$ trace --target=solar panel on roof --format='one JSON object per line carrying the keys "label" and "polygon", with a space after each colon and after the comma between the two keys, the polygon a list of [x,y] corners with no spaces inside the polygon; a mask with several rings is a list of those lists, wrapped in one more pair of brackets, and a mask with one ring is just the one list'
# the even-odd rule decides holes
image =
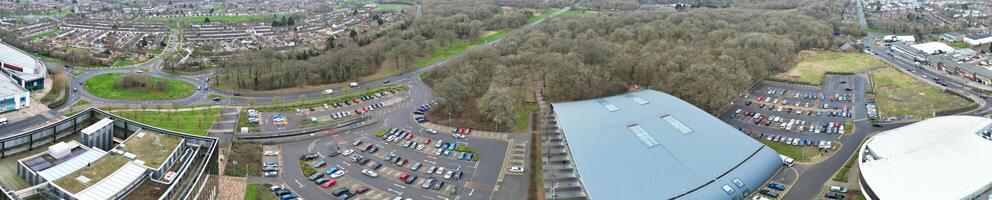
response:
{"label": "solar panel on roof", "polygon": [[52,164],[46,161],[44,162],[35,164],[35,165],[30,166],[31,169],[35,171],[39,171],[44,170],[53,166]]}
{"label": "solar panel on roof", "polygon": [[596,102],[604,106],[609,112],[619,111],[619,108],[613,104],[603,99],[597,99]]}

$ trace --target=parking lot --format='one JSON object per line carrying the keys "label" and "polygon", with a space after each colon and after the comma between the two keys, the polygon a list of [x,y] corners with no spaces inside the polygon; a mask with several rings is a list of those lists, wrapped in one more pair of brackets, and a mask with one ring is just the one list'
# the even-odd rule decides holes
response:
{"label": "parking lot", "polygon": [[[398,95],[394,92],[381,92],[374,95],[364,96],[359,98],[317,106],[304,108],[299,108],[287,111],[269,112],[261,112],[260,120],[260,127],[262,131],[269,131],[290,130],[330,121],[337,119],[364,114],[378,109],[385,108],[403,101],[404,99],[403,95]],[[250,118],[248,122],[253,122]]]}
{"label": "parking lot", "polygon": [[858,76],[828,75],[824,81],[824,86],[820,87],[779,82],[765,81],[758,84],[749,92],[741,95],[733,104],[730,110],[721,116],[722,120],[757,139],[784,143],[795,146],[813,146],[825,151],[829,151],[837,146],[836,141],[844,134],[852,133],[853,116],[857,105],[853,103],[856,98],[864,98],[864,79]]}

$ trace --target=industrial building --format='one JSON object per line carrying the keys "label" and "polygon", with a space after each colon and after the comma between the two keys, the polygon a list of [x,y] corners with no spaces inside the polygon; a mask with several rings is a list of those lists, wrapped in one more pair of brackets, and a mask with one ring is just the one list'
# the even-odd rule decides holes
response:
{"label": "industrial building", "polygon": [[44,79],[47,74],[47,69],[43,63],[29,54],[4,43],[0,42],[0,70],[0,76],[6,76],[14,80],[20,86],[30,91],[36,91],[44,88]]}
{"label": "industrial building", "polygon": [[563,174],[555,176],[571,176],[579,181],[572,183],[546,179],[544,184],[565,187],[582,186],[581,190],[570,189],[568,194],[558,187],[551,195],[558,199],[743,199],[761,188],[782,165],[781,157],[773,149],[753,139],[708,113],[676,97],[654,90],[645,90],[620,95],[595,99],[552,104],[554,114],[564,138],[561,147],[571,153],[566,156],[570,161],[551,161],[573,165],[575,174]]}
{"label": "industrial building", "polygon": [[8,112],[13,111],[30,106],[30,92],[22,87],[13,79],[0,73],[0,113]]}
{"label": "industrial building", "polygon": [[975,46],[985,44],[992,43],[992,34],[978,34],[976,35],[968,35],[963,38],[964,42],[970,45]]}
{"label": "industrial building", "polygon": [[875,200],[910,199],[987,199],[982,194],[992,188],[992,171],[986,168],[992,164],[992,141],[990,135],[992,127],[992,119],[972,116],[946,116],[933,118],[884,132],[870,138],[860,148],[859,154],[860,182],[862,192],[867,199]]}
{"label": "industrial building", "polygon": [[195,185],[200,182],[217,143],[217,138],[197,136],[165,130],[132,121],[92,108],[41,128],[0,138],[0,158],[17,162],[0,162],[0,189],[3,193],[2,199],[53,199],[76,200],[142,199],[186,199],[194,194],[192,189],[183,185]]}
{"label": "industrial building", "polygon": [[925,43],[910,45],[910,46],[918,50],[931,55],[952,52],[956,51],[955,50],[954,48],[946,44],[939,42],[927,42],[929,43]]}

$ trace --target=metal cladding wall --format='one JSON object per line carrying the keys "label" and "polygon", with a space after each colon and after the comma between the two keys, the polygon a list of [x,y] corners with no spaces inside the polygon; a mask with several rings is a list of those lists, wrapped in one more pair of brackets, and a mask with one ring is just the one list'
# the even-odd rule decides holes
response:
{"label": "metal cladding wall", "polygon": [[157,170],[153,170],[150,176],[155,179],[161,179],[162,177],[181,156],[181,155],[187,148],[186,141],[184,138],[164,162],[159,166]]}
{"label": "metal cladding wall", "polygon": [[36,185],[45,182],[46,180],[31,170],[21,162],[18,162],[17,174],[22,178],[26,180],[30,185]]}
{"label": "metal cladding wall", "polygon": [[[779,154],[767,146],[763,146],[762,148],[755,152],[746,160],[742,162],[729,171],[719,177],[715,180],[688,194],[678,198],[685,199],[726,199],[728,194],[722,187],[726,186],[732,187],[733,191],[730,195],[735,200],[745,199],[750,194],[755,193],[763,187],[765,182],[772,178],[776,171],[783,166]],[[739,187],[734,181],[736,179],[744,183],[743,187]]]}
{"label": "metal cladding wall", "polygon": [[[97,148],[101,149],[105,151],[110,151],[113,147],[113,124],[107,124],[91,134],[82,133],[81,136],[82,143],[92,148]],[[98,126],[98,124],[94,124],[93,126]]]}

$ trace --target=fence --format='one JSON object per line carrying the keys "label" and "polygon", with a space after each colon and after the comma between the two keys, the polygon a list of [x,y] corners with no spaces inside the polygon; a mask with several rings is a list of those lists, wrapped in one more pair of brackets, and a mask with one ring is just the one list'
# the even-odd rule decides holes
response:
{"label": "fence", "polygon": [[[329,129],[335,129],[351,125],[358,125],[363,126],[371,123],[368,122],[375,122],[369,116],[355,116],[353,117],[348,117],[344,119],[335,120],[330,123],[316,126],[298,129],[258,133],[235,133],[235,139],[244,140],[265,139],[287,137],[300,135],[313,133],[323,131]],[[356,126],[351,128],[357,128]]]}

